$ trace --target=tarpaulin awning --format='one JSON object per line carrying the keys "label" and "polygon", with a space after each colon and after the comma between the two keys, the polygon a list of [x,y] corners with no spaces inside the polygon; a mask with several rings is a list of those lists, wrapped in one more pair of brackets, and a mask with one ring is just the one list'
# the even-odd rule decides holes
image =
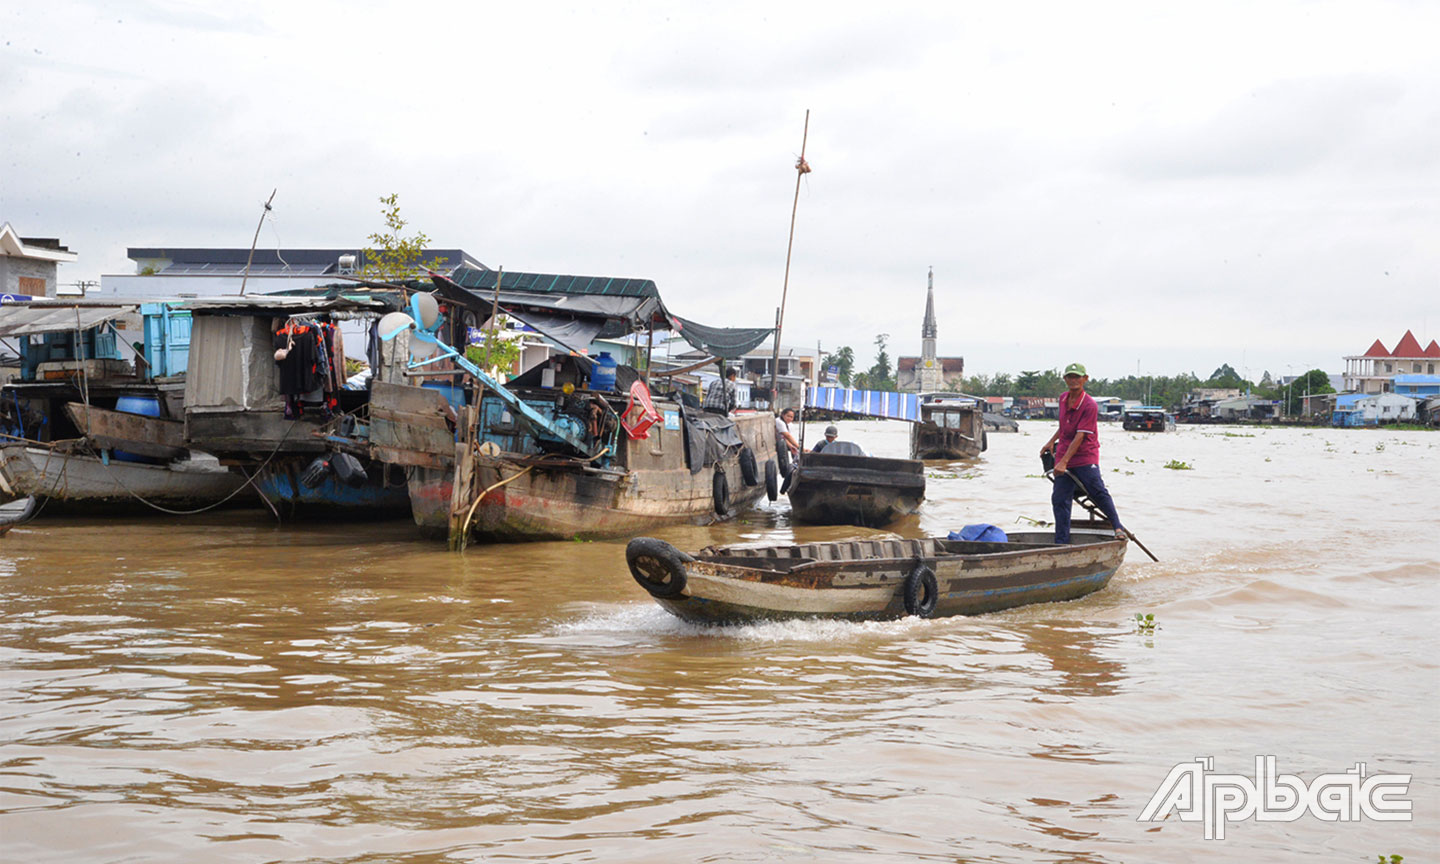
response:
{"label": "tarpaulin awning", "polygon": [[682,338],[695,348],[724,359],[735,359],[741,357],[764,341],[774,332],[774,328],[723,328],[707,326],[672,315],[672,325]]}
{"label": "tarpaulin awning", "polygon": [[738,358],[765,340],[773,332],[773,328],[729,328],[711,327],[674,316],[665,306],[654,280],[643,279],[506,272],[460,268],[450,277],[431,275],[441,298],[488,317],[492,304],[572,351],[584,351],[595,338],[617,338],[639,330],[673,328],[696,348],[727,359]]}
{"label": "tarpaulin awning", "polygon": [[806,394],[806,406],[840,412],[852,413],[884,418],[914,421],[919,421],[920,396],[916,393],[858,390],[822,386],[809,389]]}
{"label": "tarpaulin awning", "polygon": [[38,306],[30,304],[0,305],[0,336],[22,336],[49,333],[82,331],[138,310],[138,305],[114,306]]}
{"label": "tarpaulin awning", "polygon": [[506,310],[510,315],[559,345],[577,354],[583,354],[591,343],[598,337],[606,325],[605,319],[589,318],[573,318],[536,312],[528,309],[522,310]]}

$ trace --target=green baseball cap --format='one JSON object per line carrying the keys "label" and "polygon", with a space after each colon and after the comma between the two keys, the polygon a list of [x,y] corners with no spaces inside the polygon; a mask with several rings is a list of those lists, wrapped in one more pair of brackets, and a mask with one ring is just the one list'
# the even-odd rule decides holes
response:
{"label": "green baseball cap", "polygon": [[1088,374],[1084,365],[1080,363],[1070,363],[1065,369],[1063,375],[1068,376],[1072,375],[1087,376]]}

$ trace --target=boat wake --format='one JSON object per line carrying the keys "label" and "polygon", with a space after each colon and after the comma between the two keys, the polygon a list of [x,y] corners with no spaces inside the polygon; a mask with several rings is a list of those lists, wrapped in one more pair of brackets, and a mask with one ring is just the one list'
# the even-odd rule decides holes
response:
{"label": "boat wake", "polygon": [[946,622],[913,618],[884,621],[853,622],[829,619],[777,621],[723,626],[698,625],[683,621],[656,606],[628,604],[621,606],[600,606],[579,618],[556,624],[554,634],[573,640],[618,644],[653,641],[655,637],[711,638],[741,642],[790,643],[849,641],[869,637],[884,639],[908,637],[921,630],[943,626]]}

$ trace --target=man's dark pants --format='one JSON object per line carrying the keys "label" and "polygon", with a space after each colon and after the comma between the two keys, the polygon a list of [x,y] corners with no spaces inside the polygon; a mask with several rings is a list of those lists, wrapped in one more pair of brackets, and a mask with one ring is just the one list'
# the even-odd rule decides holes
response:
{"label": "man's dark pants", "polygon": [[1068,466],[1067,473],[1055,473],[1052,503],[1055,519],[1055,543],[1060,544],[1069,543],[1073,494],[1076,490],[1075,479],[1079,480],[1090,498],[1117,530],[1122,527],[1112,499],[1105,486],[1102,473],[1098,465]]}

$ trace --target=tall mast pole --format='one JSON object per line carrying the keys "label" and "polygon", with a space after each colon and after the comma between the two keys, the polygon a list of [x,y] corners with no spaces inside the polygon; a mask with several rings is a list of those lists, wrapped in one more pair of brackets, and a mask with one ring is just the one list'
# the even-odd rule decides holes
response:
{"label": "tall mast pole", "polygon": [[772,358],[770,385],[772,410],[778,409],[777,377],[784,312],[788,291],[788,278],[790,270],[796,215],[798,211],[798,197],[803,176],[811,171],[805,159],[805,151],[808,140],[808,126],[809,110],[807,109],[805,117],[804,131],[802,135],[802,149],[796,164],[797,176],[789,237],[782,293],[782,301],[777,317]]}
{"label": "tall mast pole", "polygon": [[244,295],[253,258],[253,254],[258,243],[258,236],[262,228],[265,217],[272,209],[271,204],[278,189],[272,189],[271,195],[264,204],[262,211],[247,259],[246,267],[242,279],[239,294]]}

